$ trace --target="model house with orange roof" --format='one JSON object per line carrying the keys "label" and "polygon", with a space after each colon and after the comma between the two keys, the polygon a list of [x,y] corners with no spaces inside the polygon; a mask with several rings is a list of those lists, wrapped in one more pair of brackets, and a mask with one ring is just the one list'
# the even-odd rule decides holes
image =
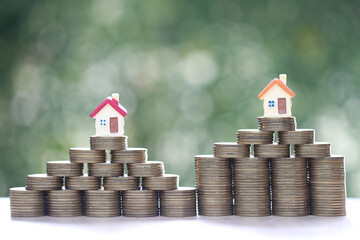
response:
{"label": "model house with orange roof", "polygon": [[110,98],[110,96],[105,99],[90,115],[91,118],[95,119],[96,136],[111,136],[115,135],[120,136],[124,135],[124,118],[127,114],[127,110],[119,103],[119,94],[114,92]]}
{"label": "model house with orange roof", "polygon": [[287,117],[291,117],[291,110],[292,104],[291,99],[296,95],[287,85],[287,74],[280,74],[278,79],[274,79],[262,90],[258,96],[260,100],[263,100],[264,117],[275,118]]}

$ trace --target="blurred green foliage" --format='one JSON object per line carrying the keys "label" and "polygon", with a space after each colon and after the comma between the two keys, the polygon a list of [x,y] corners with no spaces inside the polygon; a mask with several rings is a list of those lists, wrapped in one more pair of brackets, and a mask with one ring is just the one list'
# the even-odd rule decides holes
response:
{"label": "blurred green foliage", "polygon": [[129,138],[129,147],[148,147],[150,160],[165,161],[166,172],[180,174],[182,186],[195,186],[193,155],[211,153],[213,142],[235,141],[237,128],[257,128],[257,117],[262,115],[262,104],[256,96],[270,80],[282,73],[288,73],[288,84],[296,93],[293,103],[293,115],[297,117],[298,128],[315,128],[317,141],[332,141],[332,152],[346,156],[348,197],[360,197],[360,169],[359,164],[360,120],[360,2],[347,0],[303,1],[175,0],[107,0],[89,1],[1,0],[0,5],[0,186],[0,196],[8,196],[8,187],[25,186],[26,174],[46,172],[46,161],[68,159],[68,147],[89,146],[89,136],[94,133],[94,122],[88,115],[102,100],[113,92],[120,92],[120,101],[129,111],[124,129]]}

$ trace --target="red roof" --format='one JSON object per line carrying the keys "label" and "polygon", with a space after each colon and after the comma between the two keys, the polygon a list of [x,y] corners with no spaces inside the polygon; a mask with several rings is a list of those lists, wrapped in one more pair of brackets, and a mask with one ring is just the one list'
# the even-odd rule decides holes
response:
{"label": "red roof", "polygon": [[262,99],[263,95],[267,92],[276,84],[280,87],[287,93],[292,97],[296,96],[295,95],[295,93],[280,80],[278,79],[273,79],[260,93],[258,96],[258,98]]}
{"label": "red roof", "polygon": [[127,115],[127,111],[116,99],[110,98],[106,98],[90,115],[91,119],[92,118],[102,109],[108,104],[115,110],[119,113],[124,117]]}

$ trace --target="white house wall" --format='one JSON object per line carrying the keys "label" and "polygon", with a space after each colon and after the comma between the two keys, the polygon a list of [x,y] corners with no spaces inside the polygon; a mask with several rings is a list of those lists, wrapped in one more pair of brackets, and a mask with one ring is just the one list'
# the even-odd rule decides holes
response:
{"label": "white house wall", "polygon": [[[264,117],[291,117],[291,110],[292,104],[290,95],[287,93],[280,87],[276,84],[273,87],[265,93],[263,97],[264,101],[263,100],[264,113]],[[279,114],[278,111],[278,98],[286,98],[286,107],[287,113],[285,114]],[[275,106],[274,108],[270,108],[268,102],[271,100],[275,101]]]}
{"label": "white house wall", "polygon": [[[94,117],[96,119],[95,123],[96,133],[97,136],[112,135],[124,135],[124,117],[110,106],[108,103],[107,105],[100,110]],[[118,119],[118,128],[119,132],[117,133],[110,133],[110,117],[117,117]],[[107,123],[105,127],[100,125],[100,119],[105,119]]]}

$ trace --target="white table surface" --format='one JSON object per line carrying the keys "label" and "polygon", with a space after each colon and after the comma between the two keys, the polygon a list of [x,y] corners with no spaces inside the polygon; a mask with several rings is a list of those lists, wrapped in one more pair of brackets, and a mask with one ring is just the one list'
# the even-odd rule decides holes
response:
{"label": "white table surface", "polygon": [[0,240],[5,236],[12,237],[7,239],[63,239],[67,240],[78,239],[120,240],[125,239],[184,239],[188,240],[197,238],[202,240],[209,239],[220,239],[227,238],[247,240],[256,239],[333,239],[342,240],[346,237],[353,239],[360,239],[360,199],[347,199],[347,217],[317,217],[313,216],[299,217],[278,217],[274,216],[264,217],[240,217],[236,216],[220,217],[206,217],[202,216],[186,218],[170,218],[162,217],[140,218],[121,217],[109,218],[91,218],[87,217],[65,218],[44,217],[24,218],[11,218],[9,198],[0,198]]}

